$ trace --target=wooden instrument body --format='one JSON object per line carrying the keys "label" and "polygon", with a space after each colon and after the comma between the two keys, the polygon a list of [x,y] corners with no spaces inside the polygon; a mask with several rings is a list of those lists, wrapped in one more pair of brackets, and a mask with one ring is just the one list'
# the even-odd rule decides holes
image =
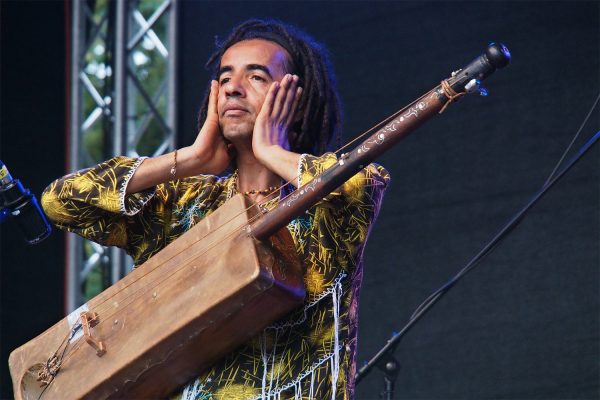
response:
{"label": "wooden instrument body", "polygon": [[[269,239],[269,244],[258,241],[245,232],[250,218],[244,196],[237,195],[127,276],[88,302],[89,312],[98,312],[99,324],[91,329],[91,335],[106,346],[106,353],[101,356],[81,337],[69,345],[59,371],[42,395],[42,399],[109,398],[142,398],[166,396],[223,356],[248,340],[266,326],[302,304],[305,295],[302,270],[292,238],[285,228]],[[9,361],[16,399],[37,399],[44,388],[36,380],[35,375],[60,346],[71,330],[66,317],[34,339],[12,352]]]}
{"label": "wooden instrument body", "polygon": [[[497,69],[506,66],[511,58],[508,50],[502,44],[491,44],[484,53],[444,82],[386,121],[385,125],[349,153],[341,155],[338,163],[303,187],[265,216],[251,223],[243,196],[235,197],[123,279],[87,303],[91,312],[97,312],[100,322],[92,331],[94,338],[105,343],[106,353],[99,358],[94,348],[80,339],[69,348],[58,373],[41,398],[136,398],[165,396],[221,357],[300,304],[304,297],[303,276],[290,235],[283,226],[302,213],[418,127],[465,93],[467,85],[484,79]],[[45,363],[60,346],[69,329],[66,318],[36,338],[14,351],[9,360],[16,399],[37,399],[42,391],[31,372]],[[252,237],[271,241],[270,246]],[[241,230],[249,226],[253,236]]]}

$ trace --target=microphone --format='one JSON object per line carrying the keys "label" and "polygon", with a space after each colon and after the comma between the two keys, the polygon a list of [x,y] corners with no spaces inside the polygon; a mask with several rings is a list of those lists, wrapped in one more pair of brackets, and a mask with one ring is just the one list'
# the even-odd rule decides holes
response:
{"label": "microphone", "polygon": [[29,190],[24,188],[20,181],[12,178],[5,165],[0,160],[0,209],[5,215],[7,209],[11,216],[15,219],[20,230],[29,244],[36,244],[48,237],[51,232],[51,227],[40,207],[35,196]]}

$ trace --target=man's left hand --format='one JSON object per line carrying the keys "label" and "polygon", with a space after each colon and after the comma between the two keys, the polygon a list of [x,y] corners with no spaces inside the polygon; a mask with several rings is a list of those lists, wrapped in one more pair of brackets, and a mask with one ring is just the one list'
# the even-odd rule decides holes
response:
{"label": "man's left hand", "polygon": [[271,169],[269,164],[272,164],[273,156],[279,153],[283,150],[289,151],[288,132],[295,120],[298,103],[302,93],[302,88],[298,86],[298,76],[287,74],[280,82],[273,82],[266,95],[265,100],[255,122],[252,143],[253,151],[256,158],[262,163]]}

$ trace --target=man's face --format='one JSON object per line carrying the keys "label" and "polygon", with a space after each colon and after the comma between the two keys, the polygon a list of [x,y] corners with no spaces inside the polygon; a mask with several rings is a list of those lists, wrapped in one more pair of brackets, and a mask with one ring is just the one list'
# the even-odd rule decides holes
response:
{"label": "man's face", "polygon": [[218,104],[217,106],[221,130],[225,138],[233,142],[242,138],[251,138],[256,118],[262,106],[269,88],[274,81],[281,81],[286,73],[285,65],[288,58],[287,52],[276,43],[260,39],[253,39],[239,42],[229,48],[222,56],[218,78],[219,86]]}

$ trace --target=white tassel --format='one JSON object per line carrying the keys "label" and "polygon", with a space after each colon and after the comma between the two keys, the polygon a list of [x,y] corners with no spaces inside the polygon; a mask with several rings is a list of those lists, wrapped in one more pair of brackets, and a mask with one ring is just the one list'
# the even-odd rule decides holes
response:
{"label": "white tassel", "polygon": [[200,384],[200,381],[198,377],[195,381],[187,385],[184,390],[182,394],[182,400],[194,400],[197,395],[203,387],[204,386]]}
{"label": "white tassel", "polygon": [[[275,332],[272,353],[267,354],[267,338],[266,330],[264,330],[259,342],[260,344],[261,355],[263,367],[263,372],[261,394],[261,400],[269,400],[273,395],[273,400],[277,398],[276,388],[279,384],[279,376],[280,372],[278,369],[275,386],[273,382],[275,378],[274,374],[277,348],[277,344],[279,333],[278,329]],[[267,373],[269,362],[271,365],[271,373]],[[267,386],[267,375],[269,375],[268,389]]]}
{"label": "white tassel", "polygon": [[191,384],[188,384],[185,388],[182,394],[182,400],[188,400],[189,396],[190,388]]}
{"label": "white tassel", "polygon": [[314,369],[311,373],[310,391],[309,392],[309,400],[312,400],[314,395]]}
{"label": "white tassel", "polygon": [[[281,393],[287,390],[294,388],[294,400],[303,398],[301,382],[310,375],[310,387],[308,390],[308,400],[315,399],[314,387],[315,383],[315,371],[322,365],[328,362],[330,363],[332,390],[332,397],[334,400],[337,392],[337,384],[339,377],[339,353],[341,349],[339,342],[339,306],[342,295],[342,285],[341,281],[347,274],[341,273],[329,288],[305,307],[304,314],[299,320],[270,326],[265,329],[259,340],[263,369],[262,385],[261,394],[253,397],[248,400],[276,400],[281,398]],[[332,301],[334,321],[334,347],[331,352],[314,363],[311,367],[304,371],[292,381],[280,386],[280,378],[281,370],[279,369],[276,376],[274,372],[277,353],[277,344],[279,335],[287,328],[297,325],[305,320],[307,316],[307,310],[329,295],[332,295]],[[267,353],[267,336],[266,332],[270,330],[274,331],[274,340],[272,352]],[[267,371],[270,364],[271,370],[270,375]]]}
{"label": "white tassel", "polygon": [[342,290],[340,282],[337,282],[334,289],[332,293],[333,301],[334,325],[334,350],[333,357],[331,360],[332,382],[332,400],[335,400],[339,370],[339,302]]}
{"label": "white tassel", "polygon": [[263,334],[259,340],[262,360],[263,366],[263,375],[262,380],[261,397],[262,399],[266,399],[266,392],[265,394],[266,383],[267,367],[268,363],[266,351],[266,332],[263,332]]}
{"label": "white tassel", "polygon": [[294,321],[288,321],[284,323],[276,323],[264,329],[271,329],[276,330],[293,327],[302,324],[306,319],[308,310],[318,304],[322,300],[333,293],[334,289],[335,291],[338,286],[341,286],[341,280],[346,277],[346,274],[342,272],[336,279],[330,288],[324,291],[319,296],[309,303],[305,305],[303,310],[303,314],[298,320]]}
{"label": "white tassel", "polygon": [[[275,339],[273,351],[273,361],[274,363],[277,355],[275,346],[277,345],[279,333],[281,331],[277,330],[275,333]],[[279,386],[279,380],[281,372],[281,366],[279,363],[277,370],[277,376],[275,384],[275,386],[273,387],[278,388]]]}
{"label": "white tassel", "polygon": [[[314,379],[314,371],[318,369],[322,365],[328,362],[332,362],[334,355],[333,351],[329,355],[322,357],[307,370],[301,374],[294,380],[280,387],[270,389],[265,396],[257,395],[248,400],[265,400],[270,398],[270,396],[273,396],[273,399],[277,399],[277,397],[281,395],[281,393],[295,386],[298,382],[303,380],[309,375],[311,375],[311,386],[313,385]],[[341,347],[337,350],[340,351]]]}
{"label": "white tassel", "polygon": [[275,337],[274,339],[271,363],[271,368],[269,386],[269,390],[268,395],[270,396],[272,391],[276,388],[273,384],[275,366],[276,350],[278,331],[275,331]]}

